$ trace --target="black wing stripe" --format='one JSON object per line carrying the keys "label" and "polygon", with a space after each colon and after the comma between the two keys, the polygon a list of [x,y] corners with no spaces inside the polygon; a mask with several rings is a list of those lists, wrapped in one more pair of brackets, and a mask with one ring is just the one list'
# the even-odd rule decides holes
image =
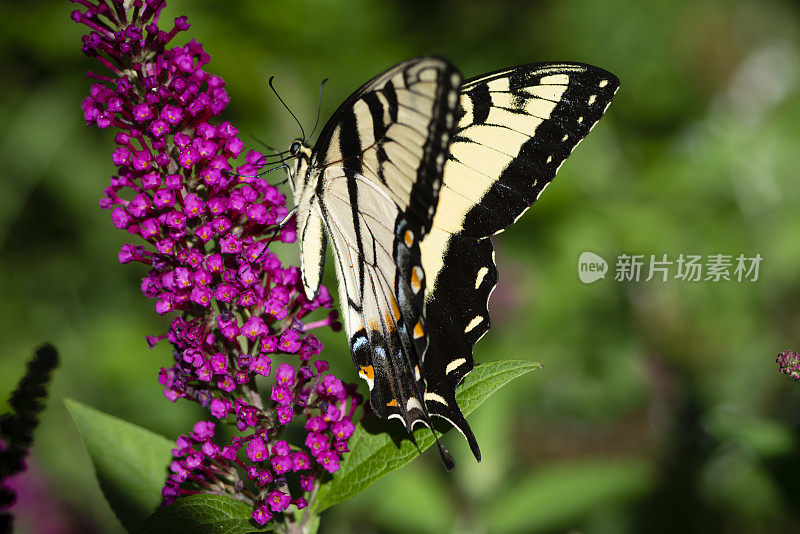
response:
{"label": "black wing stripe", "polygon": [[485,122],[488,117],[491,105],[491,98],[486,84],[480,84],[467,93],[472,103],[472,107],[474,111],[473,122],[475,124],[481,124]]}
{"label": "black wing stripe", "polygon": [[367,105],[369,110],[373,128],[373,139],[380,139],[385,135],[388,128],[388,124],[384,117],[387,110],[381,102],[380,98],[376,92],[366,93],[363,98]]}
{"label": "black wing stripe", "polygon": [[394,85],[391,81],[388,81],[381,91],[386,96],[387,100],[387,104],[389,116],[392,123],[397,123],[398,105],[398,99],[397,94],[395,90]]}
{"label": "black wing stripe", "polygon": [[[349,203],[351,207],[351,214],[354,225],[356,241],[358,248],[358,254],[362,259],[364,256],[364,244],[361,233],[361,229],[358,207],[359,203],[358,196],[358,191],[355,177],[352,173],[348,173],[347,180],[347,188],[349,196]],[[365,282],[365,266],[363,261],[358,261],[358,268],[359,298],[363,303]]]}

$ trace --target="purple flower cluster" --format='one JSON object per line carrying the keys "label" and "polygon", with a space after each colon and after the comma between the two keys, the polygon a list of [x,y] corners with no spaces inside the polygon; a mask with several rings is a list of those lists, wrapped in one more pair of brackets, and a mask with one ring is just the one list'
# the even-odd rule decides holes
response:
{"label": "purple flower cluster", "polygon": [[776,360],[779,365],[779,370],[780,372],[791,376],[796,381],[800,382],[800,353],[795,352],[790,350],[786,350],[778,355]]}
{"label": "purple flower cluster", "polygon": [[[157,28],[165,0],[72,0],[86,7],[71,17],[92,30],[83,38],[83,50],[111,70],[110,76],[89,72],[96,81],[82,105],[87,124],[118,130],[112,161],[118,169],[99,204],[110,211],[113,225],[143,239],[148,245],[125,244],[118,256],[121,263],[142,262],[151,268],[140,285],[143,293],[154,300],[157,313],[179,312],[164,335],[148,337],[150,347],[166,338],[174,348],[174,366],[162,368],[158,378],[170,400],[186,398],[202,405],[218,420],[236,426],[238,433],[227,446],[215,444],[215,423],[200,421],[189,435],[180,437],[164,494],[166,504],[183,494],[202,492],[230,494],[254,505],[253,519],[262,525],[292,504],[303,509],[320,473],[336,471],[354,428],[352,417],[361,401],[352,386],[327,373],[327,362],[314,359],[323,346],[308,330],[324,326],[340,328],[335,311],[313,323],[305,324],[300,320],[310,312],[333,303],[325,287],[312,302],[305,298],[297,267],[284,267],[267,246],[274,237],[287,244],[297,239],[293,220],[287,221],[286,197],[256,173],[269,158],[255,151],[248,152],[234,173],[232,162],[245,151],[235,126],[214,120],[230,101],[222,79],[203,70],[210,58],[196,42],[165,49],[176,34],[189,28],[186,17],[178,17],[169,33]],[[284,427],[299,416],[305,419],[305,440],[296,446],[278,439]],[[260,395],[257,376],[274,378],[267,400]],[[286,481],[290,475],[300,480],[293,500]],[[293,362],[278,364],[273,357]]]}

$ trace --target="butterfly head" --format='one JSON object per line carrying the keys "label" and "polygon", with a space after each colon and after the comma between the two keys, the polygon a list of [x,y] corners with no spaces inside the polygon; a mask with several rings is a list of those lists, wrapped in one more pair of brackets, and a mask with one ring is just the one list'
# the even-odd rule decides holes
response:
{"label": "butterfly head", "polygon": [[307,145],[303,139],[298,138],[293,141],[289,148],[289,156],[293,161],[290,165],[290,178],[292,185],[292,190],[296,193],[305,185],[309,178],[309,172],[312,154],[312,149]]}

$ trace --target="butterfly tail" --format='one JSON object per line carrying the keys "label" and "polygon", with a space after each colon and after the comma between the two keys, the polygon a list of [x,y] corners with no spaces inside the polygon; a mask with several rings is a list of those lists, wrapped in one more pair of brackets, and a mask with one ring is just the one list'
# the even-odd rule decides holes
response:
{"label": "butterfly tail", "polygon": [[456,403],[454,395],[451,399],[447,400],[448,404],[446,405],[436,402],[432,402],[428,403],[428,410],[431,416],[438,417],[446,420],[462,434],[467,441],[474,456],[479,463],[481,460],[481,452],[473,431],[467,422],[463,414]]}

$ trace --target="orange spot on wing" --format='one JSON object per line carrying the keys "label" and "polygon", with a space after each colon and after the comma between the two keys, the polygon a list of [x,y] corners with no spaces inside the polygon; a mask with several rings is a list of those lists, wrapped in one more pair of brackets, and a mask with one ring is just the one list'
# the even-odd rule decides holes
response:
{"label": "orange spot on wing", "polygon": [[416,323],[416,324],[414,328],[414,339],[418,339],[424,336],[425,332],[421,320]]}
{"label": "orange spot on wing", "polygon": [[[384,310],[385,323],[390,331],[394,329],[395,323],[401,319],[401,313],[398,305],[396,299],[393,297],[391,297],[390,304],[392,310]],[[391,311],[391,314],[388,312]]]}
{"label": "orange spot on wing", "polygon": [[364,366],[360,367],[360,369],[359,374],[363,377],[371,381],[375,380],[374,379],[374,372],[373,367],[374,366],[370,365],[368,366]]}
{"label": "orange spot on wing", "polygon": [[397,303],[396,299],[392,298],[391,301],[392,310],[394,317],[395,321],[399,321],[401,317],[401,313]]}
{"label": "orange spot on wing", "polygon": [[412,246],[414,241],[414,237],[413,232],[409,231],[411,230],[406,230],[404,233],[404,241],[407,247],[411,247]]}
{"label": "orange spot on wing", "polygon": [[387,406],[396,407],[398,406],[398,403],[396,399],[393,399],[387,403]]}

